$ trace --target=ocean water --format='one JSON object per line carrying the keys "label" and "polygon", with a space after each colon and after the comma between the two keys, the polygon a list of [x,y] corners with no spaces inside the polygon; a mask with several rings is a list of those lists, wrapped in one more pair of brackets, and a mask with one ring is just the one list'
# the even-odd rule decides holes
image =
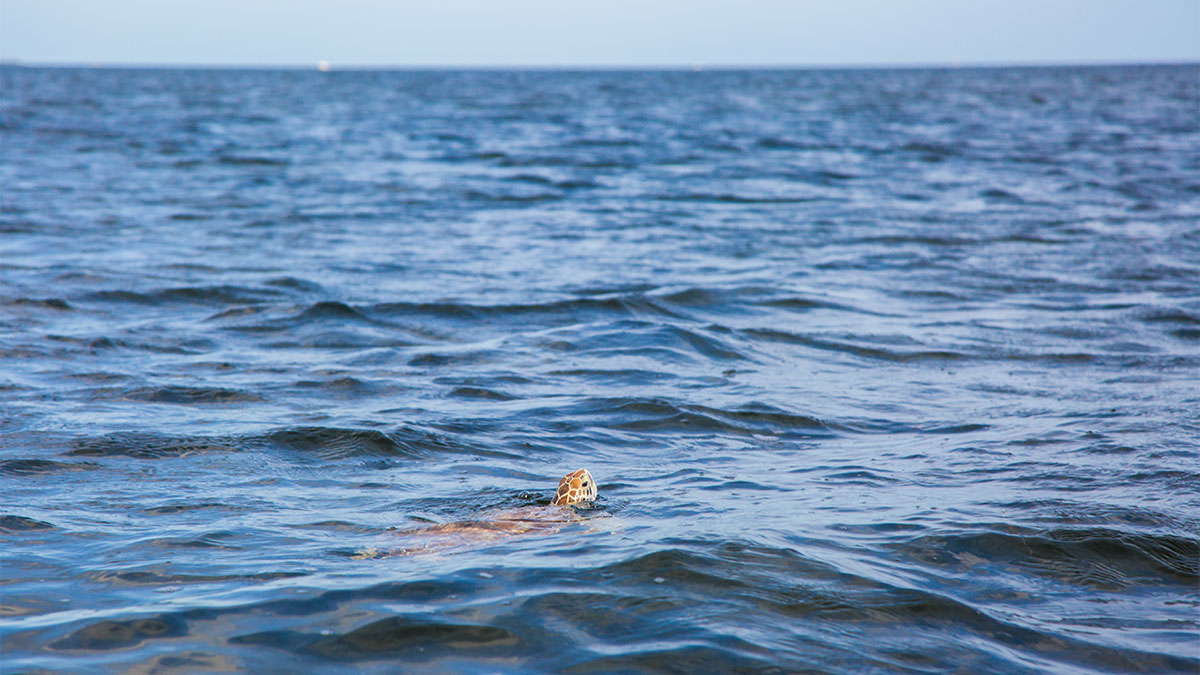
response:
{"label": "ocean water", "polygon": [[[346,72],[4,68],[0,73],[0,355],[0,668],[5,672],[645,672],[1189,672],[1200,665],[1200,65],[1143,67],[677,72],[444,71]],[[548,524],[530,533],[483,535],[409,555],[360,556],[425,538],[399,532],[457,520],[487,523],[506,507],[543,507]],[[559,476],[582,466],[598,479],[600,499],[567,523],[547,506]]]}

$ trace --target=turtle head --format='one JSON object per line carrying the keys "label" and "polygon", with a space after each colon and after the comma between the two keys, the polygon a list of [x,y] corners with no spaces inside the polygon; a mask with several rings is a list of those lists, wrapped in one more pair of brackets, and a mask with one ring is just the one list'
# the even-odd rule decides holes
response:
{"label": "turtle head", "polygon": [[558,506],[575,504],[595,500],[597,496],[597,485],[591,474],[585,469],[579,469],[564,476],[559,483],[552,505]]}

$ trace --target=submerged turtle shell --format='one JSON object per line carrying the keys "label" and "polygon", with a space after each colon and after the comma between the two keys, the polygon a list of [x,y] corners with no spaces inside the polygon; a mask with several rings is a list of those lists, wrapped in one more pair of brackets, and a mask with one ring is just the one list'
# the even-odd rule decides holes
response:
{"label": "submerged turtle shell", "polygon": [[504,537],[539,532],[553,533],[570,523],[583,519],[573,508],[561,508],[595,500],[598,490],[594,479],[586,469],[580,469],[562,477],[550,506],[537,506],[509,509],[493,513],[484,518],[446,523],[413,529],[393,531],[393,535],[412,539],[415,546],[384,552],[372,549],[361,552],[353,557],[359,559],[433,552],[490,542]]}

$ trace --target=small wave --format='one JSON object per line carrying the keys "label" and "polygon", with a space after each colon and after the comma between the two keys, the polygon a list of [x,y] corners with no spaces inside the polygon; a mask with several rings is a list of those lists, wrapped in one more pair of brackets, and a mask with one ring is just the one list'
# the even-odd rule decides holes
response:
{"label": "small wave", "polygon": [[989,188],[980,192],[980,196],[993,201],[1004,202],[1016,204],[1023,204],[1026,200],[1015,194],[999,188]]}
{"label": "small wave", "polygon": [[736,204],[796,204],[816,201],[817,197],[809,196],[771,196],[747,195],[728,193],[715,193],[695,192],[681,195],[659,195],[654,198],[663,201],[696,202],[706,202]]}
{"label": "small wave", "polygon": [[315,282],[297,277],[286,276],[269,279],[263,283],[268,286],[312,294],[324,293],[325,290],[323,286]]}
{"label": "small wave", "polygon": [[0,474],[16,476],[30,476],[53,473],[81,471],[98,468],[95,464],[88,462],[60,462],[51,460],[37,459],[12,459],[0,461]]}
{"label": "small wave", "polygon": [[462,303],[382,303],[369,307],[370,313],[399,318],[415,316],[426,316],[436,318],[471,319],[543,316],[548,318],[555,317],[610,315],[630,317],[649,315],[676,318],[680,318],[660,303],[640,293],[610,297],[586,297],[532,304],[479,305]]}
{"label": "small wave", "polygon": [[17,298],[11,300],[5,301],[5,304],[21,307],[29,307],[54,310],[59,311],[68,311],[74,309],[67,301],[60,298],[34,299],[30,298]]}
{"label": "small wave", "polygon": [[1083,527],[1046,530],[1020,530],[952,535],[924,536],[896,547],[934,565],[961,565],[962,554],[969,553],[972,561],[985,560],[993,564],[1005,564],[1023,568],[1067,584],[1111,589],[1122,588],[1152,579],[1158,584],[1173,579],[1177,584],[1193,585],[1200,580],[1200,539],[1168,535],[1134,534],[1102,527]]}
{"label": "small wave", "polygon": [[515,400],[516,397],[499,391],[480,387],[458,387],[451,391],[449,395],[461,398],[498,401],[508,401]]}
{"label": "small wave", "polygon": [[363,430],[320,427],[301,427],[281,430],[268,434],[264,439],[272,446],[286,451],[325,460],[336,460],[351,457],[401,457],[422,458],[449,453],[474,454],[485,456],[508,456],[503,452],[466,445],[450,437],[410,427],[404,427],[387,433],[375,430]]}
{"label": "small wave", "polygon": [[136,545],[174,549],[206,549],[232,551],[246,550],[247,546],[229,542],[236,541],[245,537],[234,532],[221,530],[203,533],[197,536],[189,537],[159,537],[140,541]]}
{"label": "small wave", "polygon": [[212,510],[222,510],[226,511],[239,510],[225,503],[217,502],[199,502],[197,503],[178,503],[144,508],[141,512],[152,515],[173,515],[181,513],[187,513],[195,511]]}
{"label": "small wave", "polygon": [[944,350],[922,350],[904,351],[879,347],[867,347],[848,342],[792,333],[776,329],[756,328],[743,331],[747,334],[757,338],[800,345],[818,349],[844,353],[865,358],[897,362],[932,361],[955,361],[967,359],[966,355],[956,351]]}
{"label": "small wave", "polygon": [[217,159],[218,163],[224,165],[238,167],[285,167],[290,165],[289,160],[283,159],[260,156],[220,155]]}
{"label": "small wave", "polygon": [[98,291],[87,295],[86,299],[109,303],[123,303],[148,305],[171,304],[191,304],[220,305],[258,302],[277,298],[281,294],[274,290],[225,285],[215,286],[181,287],[161,289],[144,292],[121,290]]}
{"label": "small wave", "polygon": [[462,198],[466,200],[492,202],[500,204],[531,204],[562,199],[562,195],[558,193],[544,192],[537,192],[524,194],[504,193],[498,191],[464,190],[461,194]]}
{"label": "small wave", "polygon": [[359,311],[345,303],[332,301],[323,301],[314,304],[304,310],[297,318],[303,320],[322,320],[331,319],[339,321],[370,321],[370,319]]}
{"label": "small wave", "polygon": [[810,148],[811,144],[793,140],[775,137],[765,137],[755,142],[755,147],[771,150],[801,150]]}
{"label": "small wave", "polygon": [[471,454],[485,456],[509,457],[507,453],[466,444],[449,436],[406,426],[386,432],[370,429],[350,429],[327,427],[289,427],[261,434],[224,437],[174,437],[145,433],[123,433],[77,439],[67,456],[105,457],[124,456],[146,459],[177,458],[209,453],[232,453],[251,450],[273,449],[290,455],[327,460],[336,460],[354,457],[427,457],[448,453]]}
{"label": "small wave", "polygon": [[306,576],[300,572],[268,572],[248,574],[224,574],[218,575],[184,574],[155,569],[140,569],[138,570],[106,570],[90,572],[81,576],[87,580],[95,583],[128,586],[151,586],[224,583],[235,582],[262,582]]}
{"label": "small wave", "polygon": [[523,643],[516,633],[497,626],[438,622],[433,620],[397,616],[371,622],[342,634],[333,636],[295,631],[265,631],[232,637],[230,643],[262,646],[339,661],[352,661],[401,657],[416,658],[422,661],[439,657],[482,655],[495,658],[508,654],[510,658]]}
{"label": "small wave", "polygon": [[811,416],[794,414],[765,404],[750,404],[744,407],[730,410],[701,406],[688,406],[692,409],[719,417],[724,417],[751,427],[756,431],[783,433],[801,430],[807,431],[827,429],[831,426],[824,421]]}
{"label": "small wave", "polygon": [[253,402],[262,402],[266,400],[258,395],[238,390],[204,387],[167,386],[165,387],[145,387],[128,390],[122,393],[123,399],[155,403],[165,403],[183,405],[244,403]]}
{"label": "small wave", "polygon": [[586,147],[617,148],[636,147],[640,145],[641,141],[634,138],[580,138],[572,140],[567,143],[567,147]]}
{"label": "small wave", "polygon": [[946,144],[929,141],[912,141],[899,148],[905,152],[918,153],[923,155],[927,161],[940,161],[945,158],[959,154],[959,149]]}
{"label": "small wave", "polygon": [[1163,323],[1191,327],[1200,326],[1200,315],[1179,308],[1167,307],[1157,307],[1139,310],[1136,315],[1138,319],[1146,323],[1155,324]]}
{"label": "small wave", "polygon": [[614,428],[644,432],[719,432],[745,436],[760,435],[795,435],[807,437],[830,435],[830,428],[823,422],[811,417],[793,414],[763,406],[729,410],[696,405],[676,405],[663,399],[636,399],[619,398],[592,402],[587,405],[592,410],[615,416],[619,421],[612,423]]}
{"label": "small wave", "polygon": [[53,524],[27,517],[5,514],[0,517],[0,531],[12,533],[31,531],[37,531],[57,529]]}
{"label": "small wave", "polygon": [[789,488],[783,488],[775,485],[758,483],[751,481],[737,480],[739,481],[727,481],[711,485],[700,486],[698,489],[708,491],[748,491],[783,492],[788,492]]}
{"label": "small wave", "polygon": [[868,314],[874,313],[861,310],[844,304],[801,297],[784,297],[760,301],[755,303],[761,306],[779,308],[794,312],[803,312],[815,309],[833,309]]}
{"label": "small wave", "polygon": [[85,438],[77,440],[74,448],[65,454],[73,456],[87,456],[100,457],[125,456],[146,459],[158,459],[172,457],[183,457],[214,452],[235,452],[241,449],[236,441],[229,439],[197,438],[175,438],[153,434],[141,433],[119,433],[96,438]]}
{"label": "small wave", "polygon": [[124,621],[104,620],[91,623],[48,645],[51,650],[108,650],[125,649],[141,645],[149,640],[159,640],[176,638],[187,634],[186,622],[176,615],[162,615],[157,617]]}

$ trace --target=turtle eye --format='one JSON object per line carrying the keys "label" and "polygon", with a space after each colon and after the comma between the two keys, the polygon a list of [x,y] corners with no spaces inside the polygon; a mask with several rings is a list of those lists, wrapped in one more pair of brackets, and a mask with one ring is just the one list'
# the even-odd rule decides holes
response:
{"label": "turtle eye", "polygon": [[587,481],[585,481],[582,483],[583,487],[587,487],[589,484],[589,482]]}

